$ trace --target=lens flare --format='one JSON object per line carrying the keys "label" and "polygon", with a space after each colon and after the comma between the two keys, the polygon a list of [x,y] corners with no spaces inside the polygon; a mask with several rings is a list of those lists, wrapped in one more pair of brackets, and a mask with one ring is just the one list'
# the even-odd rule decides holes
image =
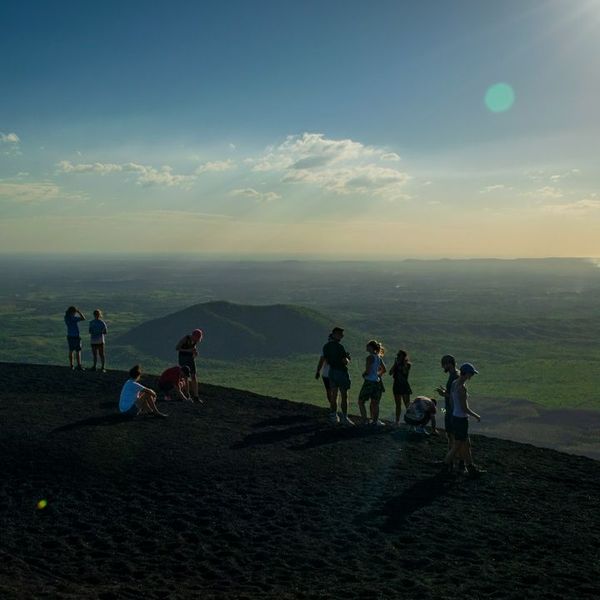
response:
{"label": "lens flare", "polygon": [[515,93],[513,89],[509,84],[503,83],[496,83],[488,88],[485,95],[485,105],[491,112],[498,113],[507,111],[513,106],[515,99]]}
{"label": "lens flare", "polygon": [[42,510],[47,507],[48,503],[46,499],[43,499],[39,500],[36,506],[38,510]]}

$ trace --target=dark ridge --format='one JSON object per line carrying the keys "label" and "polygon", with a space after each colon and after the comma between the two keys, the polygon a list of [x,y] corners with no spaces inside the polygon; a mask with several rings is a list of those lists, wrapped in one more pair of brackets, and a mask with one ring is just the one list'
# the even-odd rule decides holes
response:
{"label": "dark ridge", "polygon": [[166,360],[172,360],[176,343],[182,336],[196,328],[204,329],[205,335],[199,350],[204,358],[232,360],[251,357],[281,357],[316,352],[323,345],[332,326],[331,321],[316,311],[296,306],[283,305],[253,306],[219,301],[198,304],[164,317],[146,322],[117,338],[117,344],[131,346],[142,352]]}
{"label": "dark ridge", "polygon": [[[445,440],[410,438],[404,430],[395,432],[332,428],[326,425],[326,409],[214,386],[202,385],[203,406],[177,402],[162,407],[170,413],[169,419],[121,419],[115,410],[125,372],[79,373],[60,367],[0,363],[1,396],[0,477],[0,597],[4,600],[28,598],[169,599],[320,599],[417,598],[427,600],[463,598],[498,600],[519,599],[562,600],[600,597],[599,461],[483,436],[473,436],[475,457],[489,471],[477,480],[441,477],[435,462],[445,455]],[[143,382],[155,386],[157,377],[147,376]]]}

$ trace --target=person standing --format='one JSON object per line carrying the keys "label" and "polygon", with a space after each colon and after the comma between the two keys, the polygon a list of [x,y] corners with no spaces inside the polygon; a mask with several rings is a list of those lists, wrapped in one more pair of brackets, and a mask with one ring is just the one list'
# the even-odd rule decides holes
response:
{"label": "person standing", "polygon": [[348,365],[351,359],[341,342],[344,336],[344,330],[340,327],[334,327],[330,336],[330,341],[325,344],[323,348],[322,354],[329,367],[329,375],[331,395],[331,405],[337,411],[337,404],[338,390],[341,398],[339,416],[340,424],[348,426],[353,426],[354,424],[348,416],[348,390],[350,389],[351,383],[348,371]]}
{"label": "person standing", "polygon": [[390,374],[393,378],[393,393],[396,407],[395,420],[395,427],[399,426],[402,408],[402,404],[408,409],[412,392],[411,386],[408,381],[411,365],[407,352],[404,350],[399,350],[395,359],[394,364],[390,370]]}
{"label": "person standing", "polygon": [[81,340],[79,328],[79,322],[84,321],[85,317],[78,308],[74,306],[69,306],[65,313],[64,319],[67,329],[67,337],[69,352],[69,360],[70,368],[74,370],[73,357],[75,353],[77,365],[76,370],[83,371],[81,360]]}
{"label": "person standing", "polygon": [[93,358],[93,365],[91,369],[92,371],[96,371],[98,357],[99,355],[101,362],[101,371],[105,374],[105,336],[107,333],[107,328],[106,324],[102,319],[102,312],[97,308],[94,312],[94,319],[90,321],[89,326],[90,340]]}
{"label": "person standing", "polygon": [[444,468],[446,472],[451,472],[454,460],[458,458],[463,460],[469,477],[477,477],[483,472],[473,464],[471,446],[468,434],[469,422],[469,416],[474,417],[480,423],[481,417],[470,408],[468,400],[467,382],[478,372],[471,363],[463,363],[459,369],[459,376],[454,382],[451,389],[453,412],[452,426],[454,437],[454,441],[452,447],[446,455]]}
{"label": "person standing", "polygon": [[358,403],[361,416],[364,424],[369,422],[367,418],[365,403],[370,399],[370,423],[375,426],[385,426],[384,422],[379,419],[379,406],[382,394],[384,389],[381,377],[386,372],[386,368],[383,358],[384,350],[381,344],[377,340],[372,340],[367,343],[366,350],[369,353],[366,359],[365,371],[363,373],[363,377],[364,381],[359,394]]}
{"label": "person standing", "polygon": [[194,329],[191,334],[186,335],[177,343],[176,348],[178,355],[178,362],[179,366],[187,366],[190,371],[190,391],[193,402],[200,402],[198,388],[197,373],[195,359],[198,354],[196,346],[203,340],[203,331],[199,329]]}
{"label": "person standing", "polygon": [[[337,413],[337,405],[336,398],[332,398],[330,381],[329,376],[329,365],[322,353],[316,368],[315,379],[317,380],[321,378],[325,387],[326,395],[330,408],[330,412],[329,419],[332,424],[337,424],[339,420]],[[328,341],[332,340],[331,334]]]}
{"label": "person standing", "polygon": [[453,355],[446,354],[441,359],[441,366],[444,372],[448,374],[448,378],[445,386],[439,386],[436,390],[438,394],[444,398],[445,405],[444,408],[445,412],[444,417],[444,425],[448,443],[448,450],[452,448],[454,437],[452,427],[453,412],[452,403],[452,396],[451,392],[453,383],[459,376],[459,372],[456,367],[456,360]]}

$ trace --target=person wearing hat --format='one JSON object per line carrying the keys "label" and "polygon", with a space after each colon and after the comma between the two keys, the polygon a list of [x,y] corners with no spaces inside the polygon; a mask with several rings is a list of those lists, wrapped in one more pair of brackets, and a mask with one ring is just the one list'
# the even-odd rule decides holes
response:
{"label": "person wearing hat", "polygon": [[199,329],[194,329],[191,334],[186,335],[177,343],[176,348],[178,355],[178,363],[180,367],[187,366],[190,372],[190,381],[189,386],[193,402],[200,402],[198,391],[198,383],[196,373],[196,367],[195,358],[198,353],[196,348],[197,344],[201,342],[203,338],[203,331]]}
{"label": "person wearing hat", "polygon": [[158,388],[163,394],[165,400],[173,400],[178,399],[180,400],[191,401],[189,394],[189,386],[190,368],[186,365],[182,366],[174,366],[167,369],[161,374],[158,383]]}
{"label": "person wearing hat", "polygon": [[330,336],[330,340],[323,347],[322,354],[329,367],[330,398],[332,407],[337,408],[337,403],[338,389],[341,397],[339,421],[342,425],[352,426],[355,424],[348,418],[348,402],[347,398],[349,389],[351,384],[347,366],[350,361],[350,356],[346,351],[343,345],[340,343],[344,336],[344,330],[340,327],[334,327]]}
{"label": "person wearing hat", "polygon": [[459,377],[453,382],[451,390],[453,416],[452,425],[454,440],[452,447],[446,455],[444,468],[446,472],[451,472],[455,458],[462,459],[467,469],[469,477],[478,477],[483,471],[479,470],[473,463],[470,441],[468,434],[469,416],[474,417],[479,422],[482,418],[469,407],[466,383],[478,372],[471,363],[463,363],[459,369]]}

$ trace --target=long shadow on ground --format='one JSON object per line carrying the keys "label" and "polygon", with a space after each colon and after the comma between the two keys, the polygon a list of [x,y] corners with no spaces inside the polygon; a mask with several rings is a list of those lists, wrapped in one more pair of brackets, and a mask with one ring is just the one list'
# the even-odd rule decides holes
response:
{"label": "long shadow on ground", "polygon": [[391,532],[403,529],[413,513],[429,505],[442,496],[446,495],[453,485],[453,481],[441,474],[436,474],[434,476],[418,481],[400,495],[393,497],[388,500],[380,511],[376,511],[376,515],[385,517],[386,520],[382,526],[382,531]]}
{"label": "long shadow on ground", "polygon": [[74,430],[86,427],[115,425],[121,423],[132,420],[130,416],[118,413],[108,415],[92,417],[64,425],[54,429],[49,433],[56,433]]}

